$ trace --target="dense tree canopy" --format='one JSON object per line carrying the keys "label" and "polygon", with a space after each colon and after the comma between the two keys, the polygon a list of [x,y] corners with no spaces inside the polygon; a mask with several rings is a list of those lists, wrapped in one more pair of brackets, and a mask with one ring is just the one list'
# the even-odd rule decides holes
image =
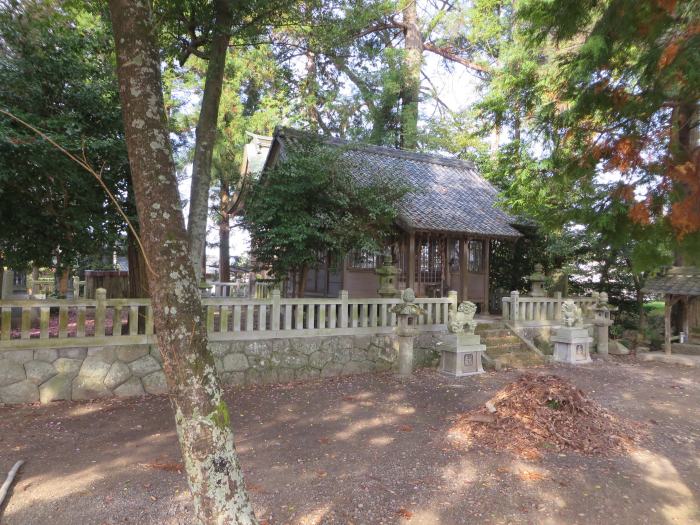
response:
{"label": "dense tree canopy", "polygon": [[[21,3],[3,2],[0,12],[0,107],[42,130],[75,155],[84,158],[100,171],[103,181],[126,207],[128,170],[114,68],[111,34],[99,17],[84,10],[66,5],[58,8],[55,2],[35,0]],[[0,120],[0,224],[0,255],[8,266],[23,267],[29,264],[71,266],[81,256],[95,253],[119,243],[124,230],[123,221],[96,180],[48,143],[18,123],[2,116]]]}
{"label": "dense tree canopy", "polygon": [[243,223],[251,233],[251,253],[259,263],[270,268],[276,277],[283,278],[290,272],[299,272],[302,276],[307,268],[313,265],[325,254],[330,253],[343,255],[354,249],[378,250],[390,234],[397,215],[396,203],[411,189],[402,183],[392,173],[377,173],[372,179],[360,182],[353,177],[353,161],[343,155],[343,148],[329,146],[315,140],[303,139],[294,142],[284,162],[265,172],[263,177],[253,184],[246,196],[246,210]]}

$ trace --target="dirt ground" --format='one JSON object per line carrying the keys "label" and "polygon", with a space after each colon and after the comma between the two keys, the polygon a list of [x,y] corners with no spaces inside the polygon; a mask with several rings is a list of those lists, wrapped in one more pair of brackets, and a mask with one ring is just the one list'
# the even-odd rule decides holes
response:
{"label": "dirt ground", "polygon": [[[447,432],[455,415],[481,404],[518,374],[513,370],[454,380],[425,369],[405,383],[388,374],[355,376],[300,384],[238,388],[228,391],[237,446],[257,515],[269,524],[383,524],[396,523],[425,524],[700,524],[700,370],[658,363],[638,363],[631,358],[576,367],[556,366],[529,369],[538,372],[554,372],[568,378],[605,407],[647,425],[648,434],[639,450],[628,456],[596,458],[545,451],[542,459],[534,462],[480,447],[465,451],[455,447]],[[180,460],[169,403],[165,396],[134,399],[0,408],[0,480],[19,457],[27,460],[0,517],[1,524],[183,524],[191,522],[191,505],[183,472],[176,471]],[[173,469],[153,468],[154,462]]]}

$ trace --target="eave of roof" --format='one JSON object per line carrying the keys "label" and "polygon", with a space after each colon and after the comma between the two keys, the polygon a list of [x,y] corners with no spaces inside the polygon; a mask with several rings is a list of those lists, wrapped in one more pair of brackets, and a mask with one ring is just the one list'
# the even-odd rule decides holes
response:
{"label": "eave of roof", "polygon": [[644,293],[655,293],[671,295],[692,296],[700,296],[700,268],[689,266],[679,266],[669,268],[666,272],[658,276],[649,279],[643,289]]}
{"label": "eave of roof", "polygon": [[[498,192],[491,184],[478,174],[476,167],[472,162],[433,154],[411,152],[392,148],[349,142],[332,138],[322,138],[326,143],[347,148],[345,156],[355,161],[361,176],[366,177],[382,171],[398,174],[418,189],[404,200],[399,207],[399,225],[408,230],[419,230],[511,239],[519,238],[523,234],[513,227],[518,221],[497,206]],[[277,161],[273,157],[276,150],[282,159],[285,154],[285,142],[311,136],[306,132],[282,127],[275,132],[275,138],[265,167]]]}

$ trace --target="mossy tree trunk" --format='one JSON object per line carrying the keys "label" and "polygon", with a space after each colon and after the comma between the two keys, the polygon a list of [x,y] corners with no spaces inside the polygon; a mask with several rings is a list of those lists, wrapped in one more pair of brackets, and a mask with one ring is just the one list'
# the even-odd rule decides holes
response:
{"label": "mossy tree trunk", "polygon": [[416,0],[408,0],[403,12],[405,43],[403,70],[401,117],[401,130],[400,145],[402,149],[415,150],[418,144],[418,128],[419,106],[421,71],[423,47],[423,39],[418,24],[418,18]]}
{"label": "mossy tree trunk", "polygon": [[117,70],[128,154],[134,187],[142,241],[150,268],[148,278],[154,311],[155,327],[175,417],[175,422],[189,485],[193,496],[196,519],[201,524],[255,524],[256,520],[244,486],[242,473],[235,450],[229,415],[216,374],[212,355],[208,350],[203,308],[198,290],[178,194],[177,183],[163,100],[159,53],[155,41],[155,30],[149,1],[110,0],[109,4],[117,55]]}
{"label": "mossy tree trunk", "polygon": [[228,211],[230,206],[229,183],[225,176],[222,175],[220,183],[220,205],[218,226],[219,232],[219,280],[223,282],[229,282],[231,278],[230,275],[230,217]]}
{"label": "mossy tree trunk", "polygon": [[190,203],[188,219],[188,231],[191,259],[198,279],[203,278],[200,262],[205,251],[206,232],[213,152],[217,136],[218,115],[223,83],[225,64],[233,17],[229,0],[214,0],[215,15],[214,30],[210,50],[200,113],[196,129],[195,149],[193,158]]}

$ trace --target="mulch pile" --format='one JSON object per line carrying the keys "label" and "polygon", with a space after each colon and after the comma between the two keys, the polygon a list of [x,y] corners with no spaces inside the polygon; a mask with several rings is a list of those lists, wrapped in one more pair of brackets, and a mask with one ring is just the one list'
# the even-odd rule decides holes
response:
{"label": "mulch pile", "polygon": [[451,431],[451,436],[470,446],[477,445],[508,450],[522,457],[535,459],[541,457],[542,451],[549,450],[561,452],[570,451],[590,455],[604,455],[630,452],[641,438],[641,425],[614,415],[590,398],[568,381],[555,375],[541,375],[525,374],[502,389],[482,407],[460,416]]}

